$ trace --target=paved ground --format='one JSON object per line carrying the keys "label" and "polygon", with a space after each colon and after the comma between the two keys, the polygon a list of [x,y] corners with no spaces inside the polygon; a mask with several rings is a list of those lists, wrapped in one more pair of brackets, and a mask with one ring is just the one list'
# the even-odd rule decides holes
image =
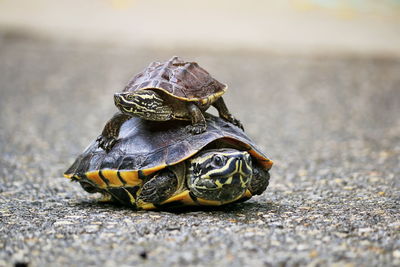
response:
{"label": "paved ground", "polygon": [[[368,58],[314,57],[289,57],[240,51],[233,52],[173,50],[156,51],[143,49],[77,45],[33,41],[4,35],[0,44],[0,266],[24,263],[34,266],[75,265],[97,265],[112,266],[116,264],[154,266],[176,265],[253,266],[341,265],[355,266],[400,265],[400,115],[400,60]],[[133,74],[143,69],[151,60],[168,58],[174,54],[198,61],[220,80],[231,85],[225,99],[235,115],[242,120],[249,134],[275,162],[271,175],[271,184],[264,194],[245,203],[217,209],[187,210],[178,213],[162,212],[139,212],[122,207],[98,204],[93,197],[61,176],[63,172],[90,141],[98,135],[104,123],[114,112],[112,94],[123,86]]]}

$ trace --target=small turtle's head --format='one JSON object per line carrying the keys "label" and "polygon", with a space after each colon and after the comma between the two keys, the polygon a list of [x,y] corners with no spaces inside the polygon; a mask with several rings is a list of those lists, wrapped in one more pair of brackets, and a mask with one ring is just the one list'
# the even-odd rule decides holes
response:
{"label": "small turtle's head", "polygon": [[140,91],[130,92],[114,93],[114,101],[117,108],[123,113],[128,115],[140,117],[147,120],[160,121],[164,121],[172,119],[172,108],[168,105],[165,102],[157,93],[151,90],[138,90]]}
{"label": "small turtle's head", "polygon": [[187,180],[188,186],[191,192],[197,197],[205,200],[218,201],[225,203],[234,201],[241,197],[248,188],[253,174],[252,167],[252,161],[248,152],[235,150],[236,149],[214,149],[210,150],[207,150],[190,160],[189,173]]}

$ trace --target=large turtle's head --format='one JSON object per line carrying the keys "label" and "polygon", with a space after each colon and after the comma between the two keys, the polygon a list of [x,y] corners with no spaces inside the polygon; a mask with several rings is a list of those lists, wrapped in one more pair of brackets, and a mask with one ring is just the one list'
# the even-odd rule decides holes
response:
{"label": "large turtle's head", "polygon": [[198,155],[190,160],[189,173],[187,180],[188,186],[191,192],[198,198],[215,201],[228,202],[234,201],[244,194],[250,183],[252,176],[252,161],[248,152],[235,150],[236,149],[214,149],[212,150],[208,150]]}
{"label": "large turtle's head", "polygon": [[123,113],[128,115],[140,117],[147,120],[160,121],[164,121],[172,119],[172,108],[165,103],[164,99],[161,98],[159,94],[151,90],[140,90],[133,92],[126,92],[118,93],[114,94],[114,101],[117,108]]}

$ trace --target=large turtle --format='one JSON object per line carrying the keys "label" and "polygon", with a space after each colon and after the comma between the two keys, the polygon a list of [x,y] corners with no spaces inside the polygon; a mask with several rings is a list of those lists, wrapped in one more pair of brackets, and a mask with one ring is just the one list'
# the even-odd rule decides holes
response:
{"label": "large turtle", "polygon": [[206,114],[207,131],[198,135],[193,135],[187,132],[180,121],[162,122],[153,122],[134,117],[123,124],[117,141],[111,150],[107,152],[98,147],[97,141],[93,142],[75,161],[65,173],[65,177],[79,182],[85,190],[91,193],[99,192],[103,194],[105,199],[115,201],[141,209],[152,209],[160,207],[195,205],[220,205],[237,201],[243,201],[263,192],[269,184],[269,173],[272,163],[240,129],[228,122],[210,114]]}
{"label": "large turtle", "polygon": [[137,74],[127,85],[122,92],[114,94],[114,101],[120,112],[114,115],[106,124],[102,133],[98,138],[99,146],[109,151],[117,139],[120,127],[124,122],[133,116],[148,120],[157,121],[180,120],[190,120],[191,124],[186,127],[191,133],[198,134],[206,131],[206,122],[202,113],[212,105],[217,109],[221,117],[243,129],[243,127],[239,120],[233,117],[226,106],[222,96],[227,89],[226,85],[219,82],[212,77],[209,73],[194,62],[186,62],[177,57],[173,57],[165,62],[153,62],[143,71]]}

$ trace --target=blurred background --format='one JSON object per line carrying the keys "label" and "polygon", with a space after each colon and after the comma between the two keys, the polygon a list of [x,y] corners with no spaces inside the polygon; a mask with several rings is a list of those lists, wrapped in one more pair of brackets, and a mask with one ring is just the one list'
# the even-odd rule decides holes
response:
{"label": "blurred background", "polygon": [[[185,266],[189,265],[240,266],[400,266],[400,0],[216,0],[191,1],[175,0],[0,0],[0,266],[105,265]],[[244,203],[217,210],[196,211],[179,214],[163,212],[138,212],[118,207],[100,205],[76,184],[61,176],[74,160],[101,132],[106,121],[117,111],[113,102],[113,94],[121,90],[133,75],[143,70],[150,62],[167,60],[174,55],[197,62],[218,80],[230,86],[224,98],[230,110],[243,124],[247,133],[274,162],[269,187],[264,193]]]}
{"label": "blurred background", "polygon": [[76,0],[64,1],[40,0],[0,0],[0,29],[9,33],[46,37],[55,39],[96,42],[161,48],[182,47],[196,47],[216,49],[253,49],[289,53],[345,53],[390,55],[400,55],[400,0],[291,0],[286,1],[272,0],[252,0],[244,2],[239,0],[195,1],[173,0],[169,1],[151,0],[94,0],[80,1]]}

